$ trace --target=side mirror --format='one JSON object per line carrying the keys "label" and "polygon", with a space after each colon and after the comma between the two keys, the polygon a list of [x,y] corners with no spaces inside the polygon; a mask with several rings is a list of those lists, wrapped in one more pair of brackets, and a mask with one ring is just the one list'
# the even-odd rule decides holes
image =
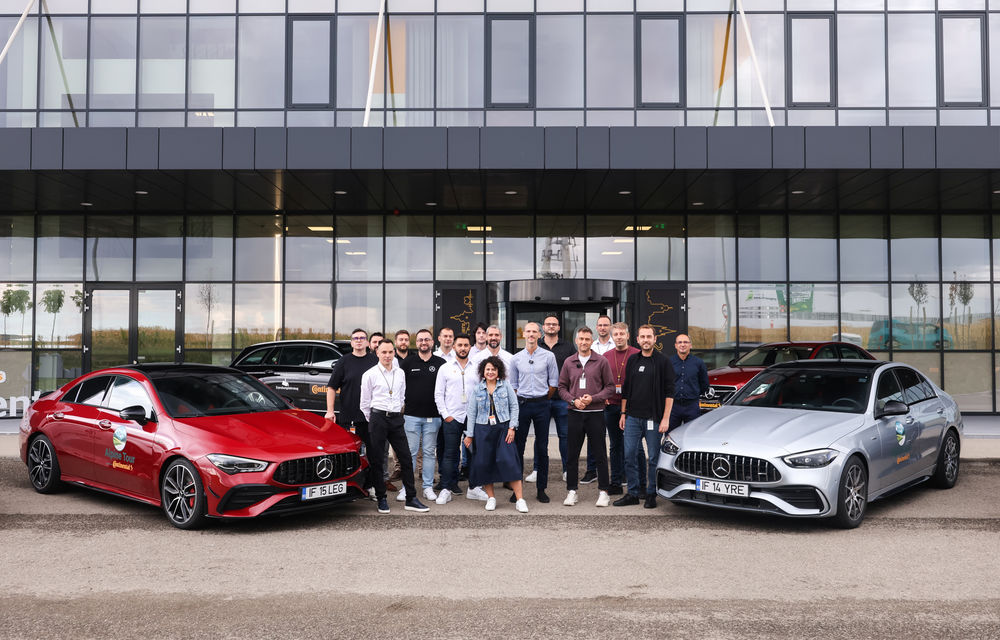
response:
{"label": "side mirror", "polygon": [[889,416],[906,415],[909,411],[908,407],[905,403],[897,401],[888,401],[880,411],[878,412],[876,417],[880,418]]}
{"label": "side mirror", "polygon": [[122,409],[119,413],[120,418],[124,420],[133,421],[143,426],[150,421],[146,410],[143,406],[135,405]]}

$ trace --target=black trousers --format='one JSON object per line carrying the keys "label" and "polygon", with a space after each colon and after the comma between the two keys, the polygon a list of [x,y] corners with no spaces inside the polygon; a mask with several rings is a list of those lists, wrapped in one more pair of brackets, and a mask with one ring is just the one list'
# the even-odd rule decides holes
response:
{"label": "black trousers", "polygon": [[567,490],[577,490],[579,479],[579,460],[585,436],[587,440],[589,452],[593,455],[598,477],[599,490],[607,491],[610,486],[607,453],[605,442],[605,428],[603,411],[580,412],[570,408],[568,412],[567,438],[568,442],[567,469]]}
{"label": "black trousers", "polygon": [[400,466],[402,483],[408,500],[419,497],[415,488],[412,461],[402,415],[390,418],[373,411],[368,426],[370,445],[368,457],[373,485],[378,499],[386,497],[385,475],[383,467],[388,445],[392,447]]}

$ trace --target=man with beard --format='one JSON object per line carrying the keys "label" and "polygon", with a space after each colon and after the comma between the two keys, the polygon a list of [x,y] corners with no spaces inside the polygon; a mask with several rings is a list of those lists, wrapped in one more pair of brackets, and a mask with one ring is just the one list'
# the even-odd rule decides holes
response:
{"label": "man with beard", "polygon": [[[473,395],[477,377],[468,358],[471,342],[468,334],[461,334],[455,338],[454,346],[455,360],[444,365],[438,375],[434,390],[434,399],[439,413],[443,418],[442,429],[444,436],[444,458],[441,468],[441,480],[442,488],[435,503],[442,505],[452,500],[453,495],[460,495],[458,468],[462,435],[465,431],[468,401]],[[468,498],[486,500],[488,497],[482,489],[475,491],[471,487]]]}
{"label": "man with beard", "polygon": [[394,334],[395,356],[401,366],[403,362],[409,354],[410,334],[406,329],[401,329]]}
{"label": "man with beard", "polygon": [[[620,322],[611,325],[611,334],[615,348],[605,353],[604,357],[610,363],[615,384],[615,393],[608,398],[604,411],[604,418],[609,440],[609,455],[611,486],[608,495],[622,495],[621,485],[625,479],[623,431],[620,427],[622,389],[624,384],[626,365],[629,358],[641,350],[628,345],[629,333],[627,324]],[[639,447],[637,463],[640,469],[640,484],[645,487],[645,456]],[[619,499],[614,504],[618,506]]]}
{"label": "man with beard", "polygon": [[[577,352],[573,345],[560,339],[560,321],[557,315],[551,314],[544,318],[543,325],[544,338],[539,343],[539,347],[551,351],[556,358],[557,367],[560,372],[566,359]],[[568,422],[568,403],[556,393],[550,398],[550,415],[555,422],[562,466],[563,478],[566,479],[567,438]],[[537,478],[537,468],[525,479],[530,482],[535,482]],[[589,477],[585,474],[584,478]]]}
{"label": "man with beard", "polygon": [[[434,390],[439,371],[446,362],[443,358],[432,354],[433,338],[430,330],[422,329],[416,333],[417,351],[409,355],[402,365],[406,380],[404,427],[409,447],[413,469],[417,469],[417,454],[422,448],[422,481],[423,495],[427,500],[434,501],[437,497],[433,489],[438,432],[441,425],[441,418],[434,401]],[[397,500],[404,501],[407,496],[401,491]]]}
{"label": "man with beard", "polygon": [[369,339],[369,344],[370,350],[374,355],[377,351],[378,345],[385,339],[383,334],[380,332],[372,332]]}
{"label": "man with beard", "polygon": [[[513,355],[500,347],[501,337],[500,329],[495,325],[490,325],[486,331],[486,348],[473,356],[469,357],[477,372],[480,362],[486,358],[492,356],[499,356],[505,367],[509,368]],[[476,373],[478,383],[478,373]]]}

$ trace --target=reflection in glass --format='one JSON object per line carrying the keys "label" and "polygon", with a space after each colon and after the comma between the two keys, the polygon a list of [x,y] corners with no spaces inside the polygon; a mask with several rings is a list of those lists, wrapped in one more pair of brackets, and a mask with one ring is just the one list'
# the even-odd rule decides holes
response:
{"label": "reflection in glass", "polygon": [[736,253],[735,226],[733,217],[729,215],[691,215],[688,222],[688,279],[693,280],[735,280]]}
{"label": "reflection in glass", "polygon": [[532,215],[493,215],[486,218],[485,238],[487,242],[484,250],[486,254],[486,281],[529,279],[533,278],[533,238]]}
{"label": "reflection in glass", "polygon": [[538,15],[536,19],[536,106],[541,107],[583,107],[584,56],[583,49],[583,17],[578,15],[567,16]]}
{"label": "reflection in glass", "polygon": [[935,14],[888,14],[888,41],[889,63],[888,81],[889,89],[889,106],[935,106],[937,101]]}
{"label": "reflection in glass", "polygon": [[41,96],[40,107],[50,109],[70,109],[73,122],[68,126],[83,126],[81,111],[86,108],[87,66],[87,19],[74,17],[67,18],[54,17],[45,19],[47,28],[43,29],[41,48]]}
{"label": "reflection in glass", "polygon": [[307,339],[330,340],[333,320],[333,283],[321,284],[286,284],[285,289],[285,306],[284,339]]}
{"label": "reflection in glass", "polygon": [[15,215],[0,215],[0,280],[31,280],[33,276],[34,220],[33,216]]}
{"label": "reflection in glass", "polygon": [[332,22],[326,18],[322,20],[291,20],[291,103],[296,104],[315,104],[326,105],[330,104],[330,79]]}
{"label": "reflection in glass", "polygon": [[495,104],[516,104],[527,105],[530,101],[529,71],[530,49],[530,21],[526,19],[493,19],[489,21],[491,41],[490,70],[490,103]]}
{"label": "reflection in glass", "polygon": [[796,213],[789,217],[789,279],[801,281],[829,281],[837,279],[837,248],[834,217],[829,215],[813,215]]}
{"label": "reflection in glass", "polygon": [[94,289],[90,294],[91,314],[90,347],[91,371],[115,366],[131,364],[129,359],[130,305],[130,290]]}
{"label": "reflection in glass", "polygon": [[184,108],[185,98],[186,19],[182,17],[141,17],[140,22],[140,47],[139,108]]}
{"label": "reflection in glass", "polygon": [[936,215],[892,215],[891,220],[891,278],[895,281],[918,280],[939,280],[938,253],[938,233]]}
{"label": "reflection in glass", "polygon": [[791,30],[790,38],[791,80],[791,102],[796,103],[815,103],[826,104],[832,102],[830,46],[831,26],[831,17],[803,18],[797,17],[790,20]]}
{"label": "reflection in glass", "polygon": [[632,15],[587,15],[586,60],[586,94],[588,107],[634,107],[634,21]]}
{"label": "reflection in glass", "polygon": [[140,364],[144,362],[174,362],[176,355],[176,317],[175,310],[177,302],[175,289],[138,289],[137,294],[137,316],[138,324],[134,332],[137,340],[137,360]]}
{"label": "reflection in glass", "polygon": [[741,345],[754,344],[787,340],[787,320],[786,315],[787,287],[783,284],[740,284],[738,292],[739,341]]}
{"label": "reflection in glass", "polygon": [[[387,48],[389,84],[388,108],[396,108],[433,107],[434,89],[434,27],[433,18],[429,16],[399,16],[391,19],[387,33]],[[388,120],[397,123],[392,126],[429,126],[433,122],[427,123],[412,122],[407,125],[398,123],[401,119],[397,116]]]}
{"label": "reflection in glass", "polygon": [[82,320],[84,301],[82,285],[78,283],[69,284],[57,283],[36,285],[35,311],[36,315],[36,340],[39,347],[61,348],[82,346]]}
{"label": "reflection in glass", "polygon": [[930,380],[939,386],[941,385],[941,353],[894,352],[892,356],[891,360],[895,362],[900,362],[912,366],[922,373]]}
{"label": "reflection in glass", "polygon": [[235,18],[230,16],[207,17],[190,17],[189,22],[189,33],[190,47],[188,67],[189,79],[188,94],[188,108],[197,109],[232,109],[235,105],[235,53],[236,45]]}
{"label": "reflection in glass", "polygon": [[296,280],[331,281],[333,276],[333,218],[328,215],[286,215],[285,262],[285,280]]}
{"label": "reflection in glass", "polygon": [[281,308],[280,284],[235,284],[235,302],[234,309],[235,315],[234,348],[241,349],[254,343],[280,339],[281,335],[280,322]]}
{"label": "reflection in glass", "polygon": [[[337,20],[337,73],[336,77],[337,97],[337,106],[345,108],[364,108],[366,104],[373,49],[375,44],[376,16],[341,16]],[[372,102],[372,108],[381,108],[384,104],[384,47],[377,57]],[[382,47],[385,45],[383,38]]]}
{"label": "reflection in glass", "polygon": [[335,331],[334,338],[340,340],[349,338],[352,331],[357,328],[362,328],[369,333],[382,330],[383,322],[383,293],[381,284],[348,284],[338,283],[335,287],[334,321]]}
{"label": "reflection in glass", "polygon": [[790,340],[814,340],[821,341],[842,339],[849,342],[860,344],[862,339],[856,335],[846,335],[840,336],[837,322],[838,306],[838,289],[836,284],[793,284],[789,285],[787,305],[790,313]]}
{"label": "reflection in glass", "polygon": [[93,281],[129,281],[133,279],[133,220],[131,216],[113,215],[89,216],[87,221],[86,260],[87,266],[87,279]]}
{"label": "reflection in glass", "polygon": [[83,271],[83,217],[65,215],[63,216],[41,216],[38,223],[37,254],[36,273],[38,280],[81,279]]}
{"label": "reflection in glass", "polygon": [[888,272],[888,248],[886,240],[886,221],[884,216],[875,214],[866,214],[862,215],[842,215],[840,219],[840,271],[842,280],[886,280]]}
{"label": "reflection in glass", "polygon": [[7,283],[0,285],[0,318],[2,318],[2,334],[0,334],[0,347],[11,348],[30,348],[32,339],[32,312],[34,304],[32,297],[32,286],[28,284],[15,284]]}
{"label": "reflection in glass", "polygon": [[952,339],[950,345],[946,335],[944,347],[960,350],[984,350],[992,348],[992,310],[990,298],[990,284],[975,284],[963,279],[944,283],[944,296],[945,329]]}
{"label": "reflection in glass", "polygon": [[537,277],[543,279],[563,279],[584,277],[584,245],[579,239],[584,232],[583,216],[538,216],[536,220],[536,238],[535,242],[537,266]]}
{"label": "reflection in glass", "polygon": [[285,42],[286,22],[283,16],[246,16],[239,19],[239,108],[279,108],[285,105]]}
{"label": "reflection in glass", "polygon": [[82,351],[78,350],[35,351],[33,364],[37,382],[37,389],[44,390],[54,390],[83,374],[82,363]]}
{"label": "reflection in glass", "polygon": [[962,215],[945,214],[942,219],[941,230],[942,234],[942,267],[943,279],[989,280],[990,275],[990,247],[987,239],[989,218],[978,214]]}
{"label": "reflection in glass", "polygon": [[983,58],[982,21],[980,17],[941,17],[941,30],[943,99],[946,104],[968,103],[979,104],[984,102],[982,71]]}
{"label": "reflection in glass", "polygon": [[700,349],[736,349],[736,329],[735,312],[736,292],[734,284],[699,284],[688,286],[688,330],[694,346]]}
{"label": "reflection in glass", "polygon": [[640,24],[640,65],[641,103],[680,104],[680,21],[676,19],[641,19]]}
{"label": "reflection in glass", "polygon": [[392,216],[387,219],[385,244],[386,248],[386,280],[417,280],[428,281],[433,278],[434,244],[434,216]]}
{"label": "reflection in glass", "polygon": [[687,80],[686,95],[688,107],[732,107],[734,99],[734,68],[735,22],[724,15],[687,15],[686,20],[686,48]]}
{"label": "reflection in glass", "polygon": [[842,341],[857,342],[870,351],[886,349],[885,338],[889,320],[888,289],[886,284],[843,284],[841,288],[841,323]]}
{"label": "reflection in glass", "polygon": [[[751,14],[747,16],[752,36],[754,49],[767,93],[768,101],[772,107],[782,107],[785,103],[785,35],[784,17],[779,14]],[[742,107],[763,107],[764,103],[756,73],[753,69],[749,46],[744,32],[741,28],[737,33],[738,69],[738,104]],[[760,124],[768,124],[765,119]]]}
{"label": "reflection in glass", "polygon": [[837,33],[838,47],[837,70],[838,76],[837,95],[839,105],[849,107],[885,107],[885,24],[883,15],[868,15],[842,14],[837,16]]}
{"label": "reflection in glass", "polygon": [[944,370],[945,390],[954,398],[962,412],[977,411],[992,412],[991,353],[968,354],[944,353]]}
{"label": "reflection in glass", "polygon": [[786,276],[786,251],[784,215],[764,215],[742,214],[738,217],[739,231],[738,247],[739,261],[739,279],[744,280],[783,280]]}
{"label": "reflection in glass", "polygon": [[881,343],[896,350],[912,350],[951,349],[955,339],[948,330],[942,328],[940,314],[940,287],[938,283],[912,282],[891,285],[892,299],[892,332],[881,331]]}
{"label": "reflection in glass", "polygon": [[199,348],[230,348],[232,344],[232,286],[228,283],[188,283],[185,289],[185,334],[184,343],[186,349]]}
{"label": "reflection in glass", "polygon": [[220,366],[229,366],[233,359],[233,354],[231,350],[216,351],[194,350],[185,350],[183,361],[189,363],[210,364]]}
{"label": "reflection in glass", "polygon": [[433,332],[433,303],[434,297],[433,284],[429,283],[419,284],[387,284],[385,294],[385,331],[387,335],[401,329],[407,329],[411,334],[411,345],[414,344],[415,334],[418,329],[427,328]]}
{"label": "reflection in glass", "polygon": [[437,54],[436,58],[437,106],[448,108],[479,108],[483,106],[484,33],[482,16],[438,16],[437,21]]}
{"label": "reflection in glass", "polygon": [[236,280],[251,281],[276,281],[281,279],[282,253],[282,223],[280,215],[238,215],[237,219],[236,258]]}
{"label": "reflection in glass", "polygon": [[136,280],[155,280],[178,281],[182,279],[183,231],[183,218],[179,215],[144,215],[138,217],[138,233],[136,243]]}
{"label": "reflection in glass", "polygon": [[233,218],[229,215],[205,216],[188,216],[187,221],[186,248],[186,280],[232,280],[233,232]]}
{"label": "reflection in glass", "polygon": [[381,214],[371,216],[336,216],[336,254],[335,277],[340,281],[350,280],[383,281],[383,222]]}
{"label": "reflection in glass", "polygon": [[[38,28],[35,20],[28,20],[23,25],[17,38],[12,42],[4,63],[4,72],[0,74],[0,109],[35,109],[37,102],[37,48]],[[18,17],[2,17],[0,21],[0,41],[6,44],[18,21]]]}
{"label": "reflection in glass", "polygon": [[656,215],[658,216],[639,216],[635,230],[637,238],[637,280],[685,280],[685,233],[683,216]]}
{"label": "reflection in glass", "polygon": [[98,18],[91,18],[90,84],[90,108],[134,109],[136,104],[136,22],[134,17]]}
{"label": "reflection in glass", "polygon": [[[463,216],[437,216],[436,251],[436,279],[441,280],[483,280],[484,257],[489,258],[494,256],[496,249],[492,238],[484,238],[483,217],[477,213]],[[412,279],[423,279],[419,277]]]}
{"label": "reflection in glass", "polygon": [[586,277],[625,280],[635,280],[635,239],[634,222],[632,216],[611,216],[589,215],[587,221],[587,260]]}

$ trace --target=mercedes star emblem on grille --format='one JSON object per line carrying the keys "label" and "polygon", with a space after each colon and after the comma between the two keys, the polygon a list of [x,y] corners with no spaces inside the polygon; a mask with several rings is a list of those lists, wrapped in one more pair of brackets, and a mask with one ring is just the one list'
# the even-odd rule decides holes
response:
{"label": "mercedes star emblem on grille", "polygon": [[710,399],[712,399],[716,397],[716,392],[714,388],[710,386],[708,390],[705,394],[705,398]]}
{"label": "mercedes star emblem on grille", "polygon": [[[333,463],[329,457],[323,457],[318,460],[316,464],[316,473],[319,478],[324,480],[329,478],[333,471]],[[727,467],[728,469],[728,462]]]}
{"label": "mercedes star emblem on grille", "polygon": [[715,476],[719,478],[726,478],[730,475],[731,468],[729,460],[721,456],[717,456],[712,462],[712,471]]}

